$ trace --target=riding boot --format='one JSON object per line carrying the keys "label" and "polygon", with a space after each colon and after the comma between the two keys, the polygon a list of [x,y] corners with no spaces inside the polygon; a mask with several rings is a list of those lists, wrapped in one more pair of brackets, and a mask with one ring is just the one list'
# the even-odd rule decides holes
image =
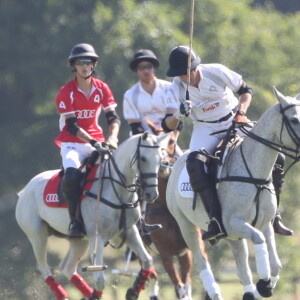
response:
{"label": "riding boot", "polygon": [[281,153],[279,153],[274,167],[272,175],[273,183],[277,200],[277,211],[275,216],[273,220],[273,224],[274,232],[281,235],[288,236],[294,235],[293,234],[293,230],[290,229],[285,226],[282,222],[282,220],[280,214],[278,210],[280,199],[281,190],[284,182],[284,168],[285,156]]}
{"label": "riding boot", "polygon": [[207,213],[210,219],[207,232],[202,235],[202,240],[218,240],[226,236],[225,230],[222,221],[221,208],[216,190],[211,179],[209,175],[205,169],[205,164],[207,157],[200,152],[194,151],[189,154],[187,160],[186,164],[187,170],[189,175],[192,188],[195,193],[199,193]]}
{"label": "riding boot", "polygon": [[79,216],[78,210],[78,206],[80,201],[80,197],[81,191],[80,184],[82,177],[82,173],[78,169],[74,168],[67,168],[63,177],[62,186],[63,193],[68,205],[68,208],[71,222],[69,226],[68,235],[69,238],[83,238],[85,233],[83,224]]}
{"label": "riding boot", "polygon": [[139,222],[139,224],[140,232],[142,236],[149,235],[153,232],[162,228],[162,225],[160,224],[148,224],[146,223],[144,218],[141,216],[138,222]]}

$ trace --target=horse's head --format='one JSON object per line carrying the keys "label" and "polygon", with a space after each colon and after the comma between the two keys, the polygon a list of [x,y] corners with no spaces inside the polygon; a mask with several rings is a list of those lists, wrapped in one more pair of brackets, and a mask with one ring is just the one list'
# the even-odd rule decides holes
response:
{"label": "horse's head", "polygon": [[160,136],[158,137],[145,131],[139,138],[136,152],[133,158],[132,165],[136,162],[138,179],[141,187],[143,200],[148,202],[152,202],[157,199],[158,195],[158,172],[162,156],[160,145],[160,143],[166,136]]}
{"label": "horse's head", "polygon": [[[274,93],[279,101],[280,109],[280,113],[282,114],[283,122],[288,133],[286,136],[290,138],[296,147],[296,151],[298,151],[300,146],[300,103],[299,99],[286,96],[282,95],[275,87],[273,87]],[[285,145],[289,143],[284,139],[284,134],[281,134],[281,142]]]}

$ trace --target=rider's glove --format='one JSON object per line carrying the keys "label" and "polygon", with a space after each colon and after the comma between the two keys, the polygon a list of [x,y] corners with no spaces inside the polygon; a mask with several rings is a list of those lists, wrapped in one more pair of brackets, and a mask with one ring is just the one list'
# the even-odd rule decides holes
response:
{"label": "rider's glove", "polygon": [[99,141],[92,139],[88,142],[99,152],[107,152],[108,148],[107,150],[107,146],[106,148],[105,145],[100,143]]}
{"label": "rider's glove", "polygon": [[180,104],[179,109],[174,115],[174,116],[177,120],[181,120],[189,116],[190,115],[192,106],[191,105],[191,101],[187,100],[186,100]]}
{"label": "rider's glove", "polygon": [[238,111],[237,112],[235,116],[235,122],[238,123],[248,123],[250,121],[247,117],[244,112]]}
{"label": "rider's glove", "polygon": [[109,136],[106,142],[107,142],[108,146],[113,149],[116,149],[118,146],[118,138],[114,136]]}

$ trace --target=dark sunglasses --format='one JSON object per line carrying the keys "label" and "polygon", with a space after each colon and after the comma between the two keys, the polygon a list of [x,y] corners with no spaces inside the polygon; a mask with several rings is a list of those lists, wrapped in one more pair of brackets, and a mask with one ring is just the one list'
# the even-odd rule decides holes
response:
{"label": "dark sunglasses", "polygon": [[94,64],[94,60],[88,59],[79,59],[75,60],[75,65],[81,66],[86,65],[90,66],[90,65]]}
{"label": "dark sunglasses", "polygon": [[153,68],[154,67],[153,64],[147,64],[143,65],[138,65],[137,68],[139,70],[143,70],[147,69],[148,70]]}

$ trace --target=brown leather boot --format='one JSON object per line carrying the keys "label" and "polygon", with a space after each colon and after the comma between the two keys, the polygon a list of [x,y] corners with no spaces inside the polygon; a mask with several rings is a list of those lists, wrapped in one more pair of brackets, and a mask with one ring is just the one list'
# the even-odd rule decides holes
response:
{"label": "brown leather boot", "polygon": [[279,213],[277,213],[274,218],[273,220],[273,224],[274,232],[278,234],[286,236],[290,236],[293,235],[293,230],[290,229],[285,226],[282,222],[282,221],[281,217]]}

